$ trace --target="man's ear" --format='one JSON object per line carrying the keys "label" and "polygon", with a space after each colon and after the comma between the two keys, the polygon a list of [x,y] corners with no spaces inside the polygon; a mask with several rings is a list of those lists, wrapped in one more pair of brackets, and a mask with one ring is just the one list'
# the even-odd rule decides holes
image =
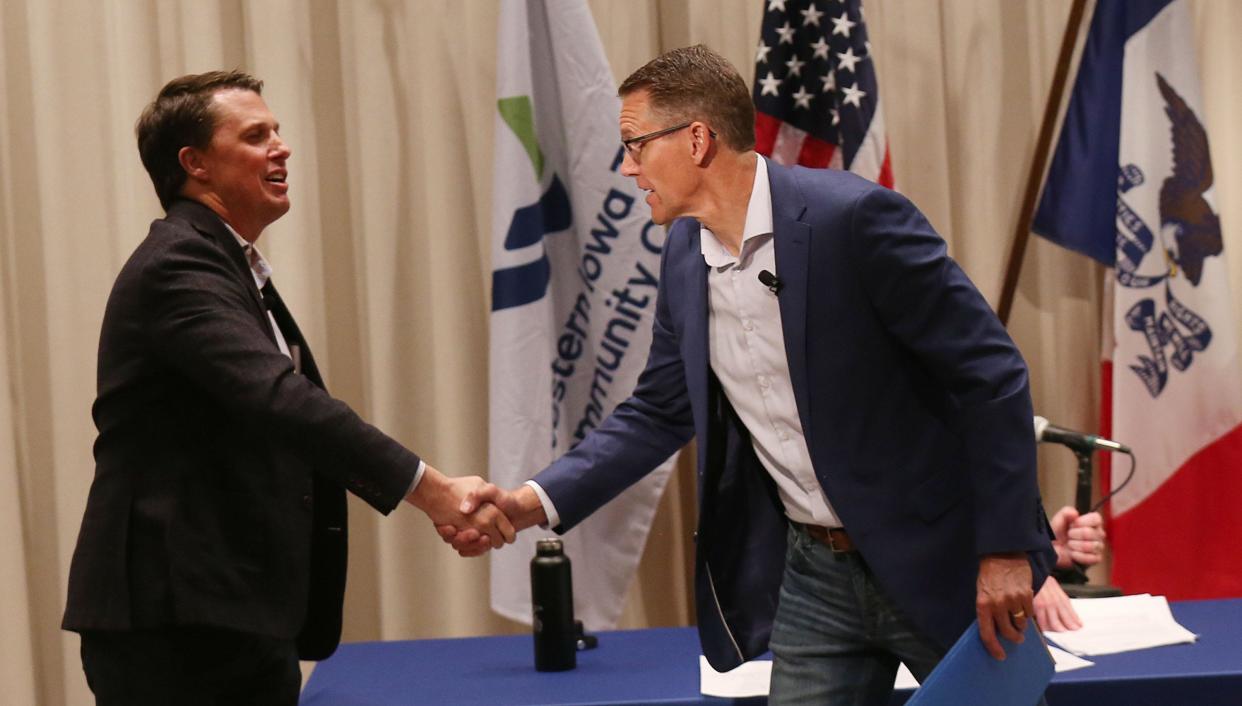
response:
{"label": "man's ear", "polygon": [[180,149],[178,153],[178,160],[183,169],[189,177],[198,180],[206,180],[208,172],[202,152],[196,148],[189,146],[185,146]]}
{"label": "man's ear", "polygon": [[716,148],[715,141],[715,134],[706,124],[696,121],[690,126],[691,138],[691,156],[696,164],[704,166],[709,162]]}

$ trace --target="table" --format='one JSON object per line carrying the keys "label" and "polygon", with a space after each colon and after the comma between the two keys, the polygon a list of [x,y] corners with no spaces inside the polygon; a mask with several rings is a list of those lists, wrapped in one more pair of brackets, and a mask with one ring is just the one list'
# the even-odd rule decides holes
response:
{"label": "table", "polygon": [[[508,705],[523,706],[654,704],[764,704],[766,699],[729,700],[702,696],[698,690],[698,639],[693,627],[601,632],[598,649],[578,653],[578,669],[557,673],[534,672],[532,640],[528,635],[343,644],[334,656],[318,665],[302,693],[302,706],[388,706],[397,704]],[[1046,695],[1051,706],[1157,705],[1180,704],[1235,706],[1242,703],[1242,599],[1172,603],[1172,610],[1179,623],[1201,636],[1197,643],[1092,658],[1094,667],[1056,675]],[[895,692],[891,705],[904,704],[911,692]]]}

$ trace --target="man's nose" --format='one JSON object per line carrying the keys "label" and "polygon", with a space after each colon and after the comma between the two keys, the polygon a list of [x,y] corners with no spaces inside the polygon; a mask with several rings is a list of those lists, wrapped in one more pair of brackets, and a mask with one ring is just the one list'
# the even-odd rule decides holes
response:
{"label": "man's nose", "polygon": [[271,149],[273,158],[278,159],[288,159],[291,155],[291,149],[288,145],[279,135],[273,134],[273,139]]}
{"label": "man's nose", "polygon": [[620,172],[623,176],[634,177],[638,175],[639,171],[639,166],[630,153],[628,149],[623,149],[623,160],[621,164]]}

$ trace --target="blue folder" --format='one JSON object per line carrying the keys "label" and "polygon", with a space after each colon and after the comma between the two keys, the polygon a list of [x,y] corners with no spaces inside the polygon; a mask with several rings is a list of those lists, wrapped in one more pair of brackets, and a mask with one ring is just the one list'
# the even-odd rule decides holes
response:
{"label": "blue folder", "polygon": [[980,639],[977,621],[971,624],[908,702],[906,706],[1034,706],[1043,694],[1055,671],[1053,659],[1033,620],[1028,620],[1023,642],[1019,644],[999,638],[1007,656],[1004,661],[995,660],[985,649]]}

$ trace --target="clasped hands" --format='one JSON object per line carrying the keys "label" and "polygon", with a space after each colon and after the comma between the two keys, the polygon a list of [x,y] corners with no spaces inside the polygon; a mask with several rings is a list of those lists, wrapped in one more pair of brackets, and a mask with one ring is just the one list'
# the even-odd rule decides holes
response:
{"label": "clasped hands", "polygon": [[505,491],[477,476],[449,477],[428,465],[419,484],[405,499],[424,512],[432,521],[442,539],[465,557],[479,556],[491,549],[498,549],[514,541],[518,531],[546,521],[543,507],[533,489],[524,485],[513,491]]}

